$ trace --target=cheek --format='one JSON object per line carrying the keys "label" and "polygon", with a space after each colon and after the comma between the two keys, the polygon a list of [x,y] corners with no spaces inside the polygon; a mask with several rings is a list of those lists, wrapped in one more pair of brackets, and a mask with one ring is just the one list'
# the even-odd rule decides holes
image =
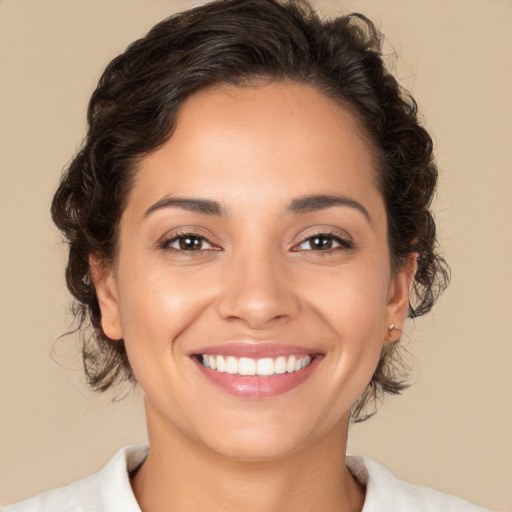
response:
{"label": "cheek", "polygon": [[331,354],[336,366],[336,377],[331,380],[330,385],[338,392],[347,386],[355,388],[352,395],[358,396],[364,389],[371,378],[379,360],[384,340],[388,286],[388,280],[384,277],[390,273],[386,266],[375,261],[371,264],[353,265],[337,270],[330,276],[319,275],[304,288],[304,296],[308,297],[309,306],[329,330],[336,343],[332,348]]}
{"label": "cheek", "polygon": [[[209,305],[214,294],[209,286],[198,281],[193,272],[186,270],[182,272],[172,272],[164,265],[151,265],[127,260],[120,263],[118,273],[120,314],[124,338],[129,357],[136,357],[135,367],[139,360],[148,360],[163,356],[180,346],[180,334],[188,329]],[[138,268],[137,272],[130,273],[129,269]]]}
{"label": "cheek", "polygon": [[[183,333],[188,331],[203,307],[203,301],[200,294],[190,281],[176,275],[172,280],[169,272],[163,273],[154,267],[138,266],[139,271],[132,273],[133,277],[127,274],[123,275],[123,267],[120,265],[119,280],[122,284],[120,288],[120,303],[121,321],[126,349],[129,362],[137,381],[146,395],[165,409],[169,407],[176,411],[182,410],[180,396],[184,395],[183,390],[190,386],[190,377],[183,365],[183,352],[185,348],[181,341]],[[136,268],[126,265],[125,268]]]}
{"label": "cheek", "polygon": [[384,318],[387,302],[389,271],[385,266],[374,261],[356,263],[333,269],[328,273],[321,271],[308,278],[302,278],[302,294],[311,305],[330,323],[346,330],[352,327],[362,332],[368,328],[376,326],[380,327],[381,320]]}

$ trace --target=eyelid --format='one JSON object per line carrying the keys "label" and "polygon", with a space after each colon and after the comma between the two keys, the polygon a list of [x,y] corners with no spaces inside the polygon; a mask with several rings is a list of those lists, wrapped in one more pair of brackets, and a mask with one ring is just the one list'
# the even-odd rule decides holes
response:
{"label": "eyelid", "polygon": [[[173,250],[177,252],[183,252],[198,253],[206,251],[215,251],[222,250],[219,245],[211,241],[211,238],[203,233],[199,230],[191,227],[184,227],[166,234],[162,237],[161,237],[157,243],[158,248],[162,249]],[[170,247],[170,244],[185,236],[193,236],[201,239],[211,246],[210,248],[193,251],[188,251]]]}
{"label": "eyelid", "polygon": [[[341,249],[351,249],[354,247],[354,243],[349,234],[338,229],[334,228],[329,228],[318,228],[310,232],[302,233],[299,241],[294,244],[291,248],[292,252],[321,252],[325,253]],[[317,236],[322,236],[331,238],[341,245],[324,251],[311,249],[300,249],[299,246]]]}
{"label": "eyelid", "polygon": [[195,252],[203,251],[208,250],[214,250],[212,244],[204,237],[192,234],[186,235],[178,235],[170,239],[165,242],[165,248],[174,250],[182,252],[189,252],[185,249],[172,246],[181,241],[179,240],[187,237],[187,236],[196,238],[201,240],[202,245],[208,245],[208,247],[201,247],[201,249],[191,249],[190,252]]}

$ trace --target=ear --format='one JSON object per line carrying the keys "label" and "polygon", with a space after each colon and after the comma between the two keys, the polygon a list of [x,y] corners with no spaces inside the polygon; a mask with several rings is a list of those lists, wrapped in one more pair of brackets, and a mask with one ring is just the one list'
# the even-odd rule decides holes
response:
{"label": "ear", "polygon": [[409,309],[409,297],[417,266],[417,253],[410,253],[402,265],[391,278],[388,290],[388,300],[386,308],[386,332],[384,337],[385,341],[390,342],[397,341],[399,338],[393,329],[388,328],[393,323],[400,333]]}
{"label": "ear", "polygon": [[90,273],[94,284],[101,312],[101,324],[105,335],[111,339],[116,340],[123,338],[123,334],[121,326],[119,304],[117,286],[113,269],[111,265],[107,266],[96,256],[90,255],[89,262]]}

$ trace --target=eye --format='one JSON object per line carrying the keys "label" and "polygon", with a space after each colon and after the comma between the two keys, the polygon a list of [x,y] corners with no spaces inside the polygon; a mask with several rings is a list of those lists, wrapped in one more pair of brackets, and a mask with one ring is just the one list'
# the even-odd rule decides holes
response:
{"label": "eye", "polygon": [[306,239],[301,244],[297,245],[295,250],[302,251],[327,251],[340,248],[350,248],[352,247],[351,243],[338,236],[327,234],[317,234]]}
{"label": "eye", "polygon": [[166,240],[162,243],[162,248],[183,251],[192,251],[213,250],[214,246],[204,237],[193,233],[187,233],[178,235],[170,239]]}

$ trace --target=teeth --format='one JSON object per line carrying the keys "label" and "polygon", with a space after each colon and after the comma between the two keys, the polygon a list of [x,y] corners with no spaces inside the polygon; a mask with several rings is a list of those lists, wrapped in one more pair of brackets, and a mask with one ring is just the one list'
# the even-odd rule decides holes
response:
{"label": "teeth", "polygon": [[276,358],[274,365],[274,372],[277,374],[284,374],[286,371],[286,358],[283,356],[279,356],[281,357]]}
{"label": "teeth", "polygon": [[254,359],[246,358],[240,358],[238,362],[238,373],[241,375],[255,375],[256,373],[256,362]]}
{"label": "teeth", "polygon": [[219,355],[202,355],[200,359],[204,367],[221,372],[225,372],[229,374],[238,374],[242,376],[269,376],[295,372],[310,365],[312,361],[312,356],[280,356],[276,358],[270,358],[256,359],[244,357],[238,358],[231,356],[226,357]]}
{"label": "teeth", "polygon": [[226,372],[229,374],[237,374],[238,372],[238,362],[236,358],[232,356],[228,356],[226,360]]}
{"label": "teeth", "polygon": [[306,356],[306,357],[302,359],[301,363],[301,367],[304,368],[310,364],[312,360],[310,356]]}
{"label": "teeth", "polygon": [[226,372],[226,364],[224,358],[221,356],[216,356],[216,367],[217,365],[216,371],[221,372]]}
{"label": "teeth", "polygon": [[267,376],[274,375],[274,362],[272,358],[263,358],[265,359],[261,359],[257,360],[257,367],[256,371],[257,375],[262,376]]}

